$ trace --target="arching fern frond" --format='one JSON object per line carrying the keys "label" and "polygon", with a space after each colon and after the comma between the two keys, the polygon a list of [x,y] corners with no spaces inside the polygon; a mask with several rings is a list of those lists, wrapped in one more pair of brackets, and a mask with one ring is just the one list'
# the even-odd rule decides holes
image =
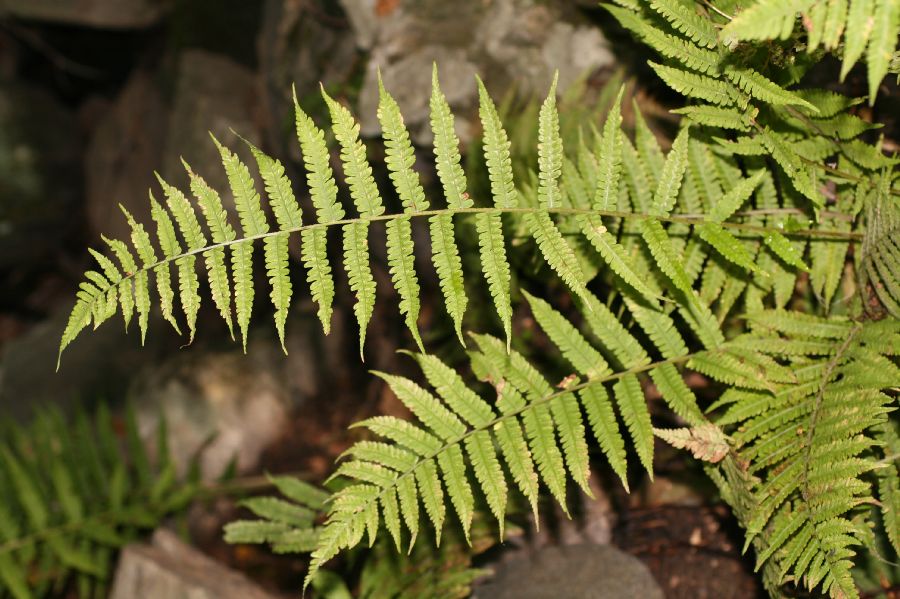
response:
{"label": "arching fern frond", "polygon": [[[362,441],[346,452],[351,459],[342,463],[336,474],[351,483],[336,494],[313,558],[310,575],[341,550],[355,545],[383,524],[400,547],[402,536],[416,537],[420,502],[438,536],[445,525],[448,501],[464,531],[468,531],[477,496],[482,496],[502,527],[510,488],[515,488],[535,507],[538,484],[546,488],[565,510],[567,476],[589,494],[586,419],[611,465],[627,487],[624,426],[645,470],[652,472],[653,428],[640,379],[649,376],[660,383],[665,399],[699,425],[706,422],[676,366],[693,358],[666,313],[645,304],[637,294],[628,308],[654,340],[664,358],[654,363],[630,334],[590,295],[582,314],[600,340],[596,346],[572,322],[541,299],[526,294],[537,321],[574,370],[555,388],[532,362],[518,351],[507,351],[503,342],[489,335],[473,335],[477,348],[468,354],[474,375],[493,387],[494,402],[485,399],[463,376],[433,356],[415,355],[433,392],[408,379],[379,373],[419,422],[415,424],[382,415],[359,423],[384,441]],[[738,381],[747,374],[739,361],[735,357],[721,365],[721,376]],[[604,356],[607,352],[628,366],[609,366]],[[743,352],[744,359],[765,360],[763,354]],[[500,462],[505,463],[513,481],[508,481]],[[724,345],[715,356],[730,355]]]}
{"label": "arching fern frond", "polygon": [[[211,298],[230,331],[235,320],[245,346],[254,303],[253,245],[261,240],[277,331],[283,344],[286,318],[293,297],[288,254],[292,236],[299,234],[301,258],[324,331],[329,331],[335,285],[328,257],[327,228],[342,229],[343,263],[357,300],[353,308],[359,325],[361,352],[377,295],[369,243],[373,223],[385,222],[388,265],[399,308],[420,350],[424,349],[417,326],[421,290],[414,262],[413,221],[426,216],[430,222],[433,260],[447,308],[459,338],[468,299],[453,217],[474,215],[482,270],[509,346],[511,339],[511,267],[502,215],[506,214],[533,237],[539,255],[586,305],[586,285],[605,263],[623,282],[654,304],[673,290],[690,299],[688,325],[703,333],[708,348],[719,343],[710,326],[712,314],[692,288],[706,254],[691,240],[689,254],[681,254],[691,224],[703,228],[705,240],[741,266],[754,271],[757,244],[732,237],[730,230],[772,237],[775,251],[786,251],[778,241],[779,227],[745,222],[732,217],[763,176],[760,168],[749,178],[740,177],[740,166],[717,157],[711,164],[729,169],[730,179],[714,186],[725,195],[706,208],[721,228],[705,223],[702,215],[685,214],[686,204],[695,201],[684,176],[692,159],[687,127],[665,156],[642,119],[637,120],[636,149],[621,131],[620,93],[593,150],[580,143],[578,165],[565,154],[553,88],[538,112],[538,181],[533,192],[515,188],[509,138],[485,86],[479,82],[480,114],[485,133],[484,148],[493,206],[474,206],[466,191],[452,115],[434,72],[431,108],[438,172],[447,200],[447,208],[430,209],[414,166],[413,148],[396,103],[382,84],[378,114],[384,131],[389,174],[403,206],[402,213],[388,214],[359,136],[359,127],[346,107],[325,95],[356,217],[348,218],[339,200],[323,131],[296,105],[296,126],[316,220],[304,219],[281,162],[250,146],[275,222],[270,223],[249,167],[232,151],[216,141],[237,209],[241,230],[237,233],[229,222],[218,194],[187,166],[194,201],[161,179],[166,204],[151,200],[157,240],[153,242],[142,224],[126,213],[132,232],[130,245],[116,239],[107,242],[119,265],[96,254],[99,270],[87,272],[60,343],[60,353],[88,325],[98,326],[121,309],[126,325],[136,311],[143,339],[154,295],[164,317],[178,329],[175,307],[179,302],[192,338],[202,295],[195,265],[196,255],[203,255]],[[812,271],[817,290],[828,300],[833,278],[822,277],[814,266],[826,262],[816,258]],[[177,267],[178,290],[173,289],[170,263]],[[582,234],[588,243],[574,244],[566,236]],[[641,233],[647,252],[640,250],[634,233]],[[792,269],[803,260],[785,260]],[[155,279],[155,294],[150,291],[150,275]]]}

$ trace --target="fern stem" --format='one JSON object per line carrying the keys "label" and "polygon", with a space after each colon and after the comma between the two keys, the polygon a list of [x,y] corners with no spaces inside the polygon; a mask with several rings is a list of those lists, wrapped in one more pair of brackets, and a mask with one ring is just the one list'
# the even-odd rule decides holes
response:
{"label": "fern stem", "polygon": [[[415,218],[425,218],[440,215],[508,214],[529,214],[544,213],[564,215],[593,215],[627,219],[631,218],[640,220],[653,219],[664,222],[691,224],[699,224],[703,222],[703,218],[699,216],[675,214],[660,216],[643,213],[582,208],[558,207],[551,208],[529,207],[475,207],[437,209],[414,212],[374,215],[308,224],[303,226],[246,236],[227,241],[207,245],[163,258],[141,268],[137,272],[149,271],[188,256],[199,255],[211,250],[248,242],[253,242],[284,234],[292,234],[314,229],[346,226],[359,223],[369,223],[395,220],[408,217]],[[722,227],[764,234],[775,232],[788,236],[816,238],[817,237],[846,240],[862,239],[865,233],[848,231],[804,229],[789,231],[777,227],[756,225],[745,223],[721,222]],[[134,277],[137,273],[128,273],[115,285],[120,285]]]}

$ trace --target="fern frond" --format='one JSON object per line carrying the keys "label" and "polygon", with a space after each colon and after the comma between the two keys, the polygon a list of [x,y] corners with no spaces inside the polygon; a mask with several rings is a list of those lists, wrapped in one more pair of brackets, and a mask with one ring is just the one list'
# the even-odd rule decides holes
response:
{"label": "fern frond", "polygon": [[676,1],[664,0],[651,0],[650,7],[661,15],[677,30],[681,32],[698,45],[713,48],[717,45],[717,37],[715,29],[708,20],[694,12],[684,4]]}
{"label": "fern frond", "polygon": [[797,15],[812,6],[814,0],[791,0],[783,2],[772,0],[758,0],[743,10],[723,28],[720,34],[721,38],[727,40],[742,40],[783,39],[789,36],[793,30]]}
{"label": "fern frond", "polygon": [[726,472],[726,483],[742,493],[750,491],[752,499],[740,515],[757,550],[757,566],[766,568],[775,585],[792,575],[811,589],[818,588],[834,597],[859,596],[850,573],[852,558],[861,541],[853,511],[871,498],[871,486],[864,481],[867,472],[877,467],[876,460],[866,454],[875,442],[870,433],[883,425],[891,399],[880,391],[900,379],[900,368],[880,354],[881,344],[869,340],[900,338],[897,322],[857,323],[835,318],[824,319],[798,313],[771,311],[752,316],[753,325],[768,329],[758,345],[779,359],[790,363],[793,346],[816,356],[806,359],[802,369],[795,367],[796,383],[786,382],[776,393],[734,393],[734,403],[721,421],[721,426],[737,426],[734,438],[740,459],[746,460],[754,478],[742,479]]}

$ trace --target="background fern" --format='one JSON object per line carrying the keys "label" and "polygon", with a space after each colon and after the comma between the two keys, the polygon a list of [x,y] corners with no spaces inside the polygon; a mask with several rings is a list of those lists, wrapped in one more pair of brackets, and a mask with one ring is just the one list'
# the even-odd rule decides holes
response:
{"label": "background fern", "polygon": [[58,411],[48,409],[40,412],[28,428],[9,422],[3,423],[0,441],[0,597],[25,599],[59,593],[73,585],[80,597],[104,597],[118,549],[137,538],[141,532],[156,527],[164,517],[182,510],[200,491],[199,472],[195,466],[183,480],[176,475],[175,465],[167,451],[165,422],[161,421],[158,433],[158,454],[155,460],[150,459],[138,434],[133,414],[129,412],[125,422],[126,437],[120,440],[110,413],[102,406],[93,418],[79,410],[70,421]]}
{"label": "background fern", "polygon": [[[473,529],[471,543],[467,544],[457,530],[451,530],[440,546],[435,547],[428,543],[420,543],[411,547],[409,553],[397,554],[385,537],[377,542],[369,553],[356,552],[347,558],[360,569],[357,597],[401,599],[423,598],[428,599],[461,598],[470,596],[470,583],[487,572],[470,566],[473,556],[486,550],[495,544],[493,532],[478,513]],[[275,553],[312,552],[322,529],[318,521],[325,511],[330,492],[289,476],[276,476],[269,479],[279,492],[280,497],[266,496],[246,499],[240,504],[255,515],[256,519],[233,522],[225,526],[225,539],[232,543],[268,544]],[[323,569],[315,573],[311,580],[313,595],[333,599],[350,598],[352,585],[348,579],[331,570]]]}

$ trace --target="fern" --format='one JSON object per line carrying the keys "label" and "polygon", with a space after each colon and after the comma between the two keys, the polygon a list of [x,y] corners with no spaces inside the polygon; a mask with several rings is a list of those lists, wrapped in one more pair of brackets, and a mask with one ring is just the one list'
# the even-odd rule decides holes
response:
{"label": "fern", "polygon": [[117,551],[145,531],[158,525],[165,517],[186,507],[201,489],[195,466],[185,480],[179,480],[167,449],[165,420],[160,422],[158,436],[158,455],[152,467],[144,445],[139,437],[133,413],[129,411],[125,424],[128,455],[124,453],[111,415],[102,405],[93,418],[80,410],[70,420],[54,409],[41,410],[27,429],[9,422],[3,423],[0,445],[0,595],[21,599],[47,596],[72,587],[82,596],[95,596],[102,593],[112,575],[111,567]]}
{"label": "fern", "polygon": [[[107,241],[118,264],[97,251],[97,269],[86,273],[60,344],[60,352],[89,324],[97,326],[121,310],[126,326],[136,313],[143,337],[151,304],[150,275],[156,280],[154,301],[176,328],[175,303],[180,303],[192,336],[198,300],[192,258],[203,254],[214,302],[231,330],[232,311],[245,344],[253,303],[253,245],[261,239],[279,336],[291,298],[286,268],[290,238],[299,234],[301,259],[326,333],[335,295],[325,232],[340,228],[362,351],[377,295],[368,238],[384,223],[389,271],[401,313],[420,351],[415,356],[428,385],[388,373],[378,373],[414,416],[415,422],[382,415],[359,423],[372,434],[349,449],[334,476],[345,485],[331,496],[324,525],[290,550],[313,549],[309,585],[327,560],[367,539],[371,545],[384,530],[399,549],[425,536],[424,516],[438,544],[449,521],[469,541],[482,501],[503,533],[510,499],[520,494],[535,512],[544,490],[566,509],[569,479],[589,492],[588,428],[614,472],[629,486],[627,448],[634,449],[641,467],[652,475],[654,434],[711,462],[710,474],[747,528],[769,590],[800,579],[835,596],[853,596],[848,581],[854,548],[864,540],[860,504],[868,501],[878,435],[888,438],[884,389],[896,369],[891,321],[882,324],[784,312],[789,301],[807,301],[811,312],[843,314],[857,309],[837,293],[846,271],[856,274],[871,319],[896,313],[898,302],[894,158],[843,133],[845,126],[865,130],[848,112],[857,101],[820,90],[785,89],[779,82],[795,79],[786,68],[758,70],[716,37],[715,18],[695,12],[687,4],[664,1],[649,3],[624,2],[610,11],[665,58],[654,67],[666,83],[689,98],[685,122],[667,153],[636,109],[634,138],[622,132],[621,93],[609,95],[611,109],[601,130],[585,128],[568,138],[560,121],[555,90],[534,110],[535,134],[508,132],[483,83],[478,81],[483,157],[489,189],[477,206],[470,196],[452,116],[434,69],[430,104],[435,160],[447,207],[430,208],[415,170],[413,148],[395,101],[381,84],[379,108],[389,176],[403,211],[387,213],[354,119],[343,105],[325,95],[355,215],[348,218],[339,202],[324,132],[297,106],[297,129],[316,220],[303,222],[279,163],[251,147],[276,223],[270,225],[249,170],[231,151],[219,145],[241,221],[240,236],[228,226],[217,194],[191,172],[191,189],[205,226],[186,197],[163,183],[167,205],[153,205],[157,244],[131,216],[132,241]],[[481,267],[504,338],[475,334],[468,356],[473,375],[493,387],[490,392],[426,351],[417,324],[420,296],[412,229],[427,218],[434,264],[448,316],[462,344],[469,288],[455,229],[466,218],[474,218]],[[578,317],[522,290],[536,320],[567,363],[546,369],[553,356],[534,357],[513,335],[514,279],[531,275],[535,256],[565,284],[577,302]],[[266,520],[250,540],[290,539],[301,512],[276,502],[258,500],[249,506]],[[685,379],[686,369],[717,381],[725,391],[706,416]],[[685,429],[656,429],[643,392],[652,385]],[[519,139],[537,140],[536,162],[517,163]],[[848,429],[844,410],[861,406],[868,419]],[[892,500],[896,486],[889,474],[878,480],[880,494]],[[821,490],[840,478],[848,480],[848,495]],[[178,293],[171,287],[171,262],[177,264]],[[809,272],[808,285],[796,285],[801,271]],[[736,337],[749,318],[753,331]],[[829,476],[825,463],[842,465]],[[838,399],[849,384],[847,406]],[[893,524],[893,507],[883,517]]]}
{"label": "fern", "polygon": [[809,37],[808,46],[811,52],[822,42],[828,50],[836,50],[843,37],[843,59],[841,73],[842,80],[865,52],[868,70],[870,102],[874,102],[879,85],[886,74],[900,35],[900,6],[892,0],[845,0],[826,4],[805,0],[779,2],[771,0],[759,0],[750,4],[724,26],[720,35],[725,41],[785,39],[794,34],[802,18]]}

